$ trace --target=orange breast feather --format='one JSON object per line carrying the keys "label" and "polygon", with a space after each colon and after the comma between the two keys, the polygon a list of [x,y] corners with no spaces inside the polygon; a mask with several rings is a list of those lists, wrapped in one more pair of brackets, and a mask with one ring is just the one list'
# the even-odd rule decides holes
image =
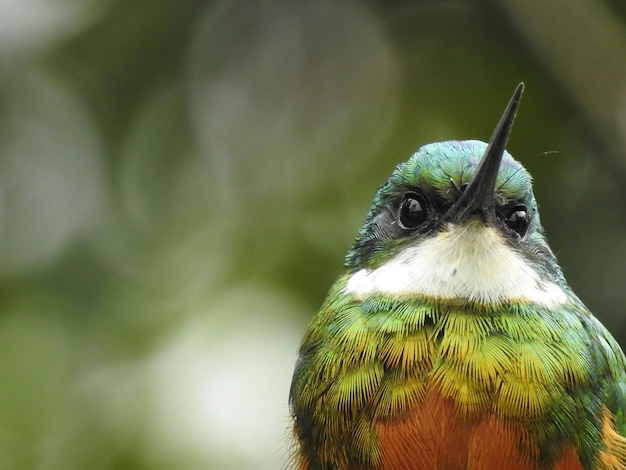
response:
{"label": "orange breast feather", "polygon": [[[486,413],[469,420],[459,415],[452,400],[443,398],[437,391],[429,390],[424,401],[408,415],[377,422],[377,432],[384,470],[435,470],[440,469],[453,470],[457,469],[492,470],[536,470],[538,449],[531,439],[526,429],[517,423]],[[573,447],[564,450],[561,459],[551,468],[555,470],[583,470]]]}

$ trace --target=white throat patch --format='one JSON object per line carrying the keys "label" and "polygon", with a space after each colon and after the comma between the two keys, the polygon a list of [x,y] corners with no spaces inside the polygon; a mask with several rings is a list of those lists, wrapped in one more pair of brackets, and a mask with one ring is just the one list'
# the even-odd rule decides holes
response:
{"label": "white throat patch", "polygon": [[348,280],[344,292],[364,296],[373,293],[408,294],[418,294],[440,298],[465,299],[487,304],[508,301],[531,302],[551,308],[566,302],[567,295],[556,283],[542,280],[527,262],[506,244],[501,235],[496,229],[475,223],[461,226],[450,225],[449,230],[426,240],[417,246],[406,248],[380,267],[371,270],[363,269],[353,274]]}

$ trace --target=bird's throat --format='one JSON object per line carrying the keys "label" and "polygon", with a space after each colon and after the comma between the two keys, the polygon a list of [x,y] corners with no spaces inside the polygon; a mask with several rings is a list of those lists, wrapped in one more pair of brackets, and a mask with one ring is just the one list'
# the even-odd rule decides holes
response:
{"label": "bird's throat", "polygon": [[354,273],[347,281],[344,292],[362,297],[372,294],[418,295],[440,299],[458,299],[487,304],[500,304],[506,302],[532,303],[551,308],[559,306],[568,300],[565,293],[556,283],[542,278],[530,264],[506,242],[499,231],[476,221],[465,225],[448,225],[448,229],[416,245],[405,248],[384,264],[374,269],[362,269]]}

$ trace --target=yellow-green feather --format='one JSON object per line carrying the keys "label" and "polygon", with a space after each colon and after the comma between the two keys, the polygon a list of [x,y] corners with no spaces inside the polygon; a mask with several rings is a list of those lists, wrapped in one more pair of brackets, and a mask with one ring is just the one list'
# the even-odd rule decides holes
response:
{"label": "yellow-green feather", "polygon": [[407,413],[422,400],[427,383],[437,385],[444,396],[453,400],[460,415],[470,418],[486,411],[526,425],[539,446],[541,459],[548,463],[558,457],[561,442],[573,442],[583,463],[592,464],[602,448],[600,410],[604,403],[618,418],[617,426],[623,431],[624,376],[626,368],[619,346],[572,294],[570,302],[555,310],[521,304],[488,305],[463,302],[462,307],[454,302],[415,297],[391,298],[381,295],[362,300],[342,292],[348,275],[339,280],[331,291],[327,301],[307,331],[294,377],[291,396],[297,431],[318,448],[309,450],[311,460],[319,463],[321,468],[342,468],[341,464],[350,461],[375,467],[379,453],[374,427],[376,421]]}

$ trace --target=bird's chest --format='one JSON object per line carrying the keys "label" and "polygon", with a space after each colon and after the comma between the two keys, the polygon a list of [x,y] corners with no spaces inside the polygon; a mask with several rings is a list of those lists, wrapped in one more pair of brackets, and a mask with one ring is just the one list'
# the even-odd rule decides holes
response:
{"label": "bird's chest", "polygon": [[[344,391],[365,382],[378,391],[373,394],[376,416],[391,417],[403,414],[414,407],[425,406],[435,417],[450,407],[460,419],[470,422],[478,416],[491,413],[507,419],[527,421],[540,418],[555,409],[555,404],[577,388],[588,386],[590,359],[583,343],[574,341],[578,330],[584,329],[578,319],[559,320],[552,316],[526,312],[520,307],[494,313],[478,312],[452,306],[444,310],[407,308],[381,313],[366,330],[361,323],[356,329],[362,329],[359,341],[355,342],[351,327],[341,334],[345,350],[341,356],[347,359],[342,380],[348,378]],[[436,398],[448,404],[444,407],[429,402]],[[351,395],[368,395],[367,391],[352,390]]]}
{"label": "bird's chest", "polygon": [[[584,361],[574,358],[585,354],[566,343],[556,324],[536,315],[524,315],[523,311],[509,311],[502,314],[484,314],[458,309],[435,310],[427,307],[419,309],[405,307],[369,316],[367,311],[337,335],[335,344],[343,350],[333,356],[342,358],[323,400],[326,414],[349,424],[345,429],[350,436],[349,451],[359,453],[359,449],[369,449],[382,468],[399,469],[471,468],[482,469],[535,469],[538,461],[547,460],[558,465],[551,468],[581,468],[574,447],[563,440],[555,425],[569,427],[585,413],[584,407],[570,396],[571,391],[585,386],[587,375]],[[554,455],[545,454],[546,445],[552,446]],[[576,322],[571,321],[570,329],[576,329]],[[558,431],[543,432],[550,426]]]}

